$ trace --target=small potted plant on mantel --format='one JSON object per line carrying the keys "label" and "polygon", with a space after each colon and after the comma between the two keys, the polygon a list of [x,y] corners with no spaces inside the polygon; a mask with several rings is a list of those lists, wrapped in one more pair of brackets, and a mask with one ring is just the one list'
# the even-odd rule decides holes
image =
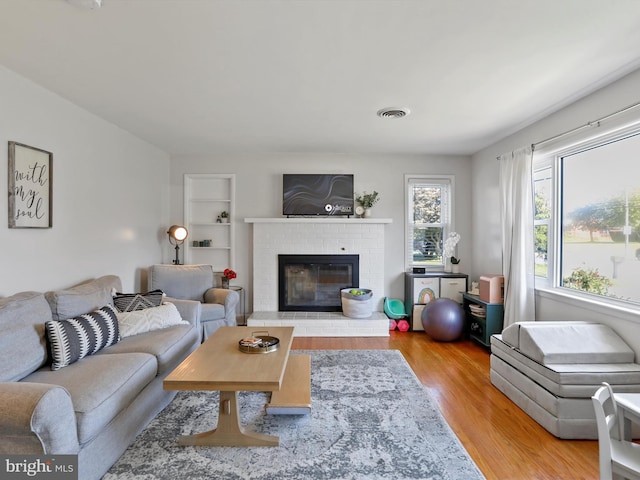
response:
{"label": "small potted plant on mantel", "polygon": [[371,213],[371,209],[379,200],[379,194],[376,190],[370,193],[366,192],[357,195],[355,199],[357,203],[361,205],[364,209],[364,217],[370,217]]}

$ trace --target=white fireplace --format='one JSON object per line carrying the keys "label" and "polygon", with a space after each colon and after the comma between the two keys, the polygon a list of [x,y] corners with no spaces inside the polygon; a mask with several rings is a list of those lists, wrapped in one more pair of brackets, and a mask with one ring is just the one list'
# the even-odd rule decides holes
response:
{"label": "white fireplace", "polygon": [[[392,219],[364,219],[323,217],[305,218],[247,218],[244,222],[253,224],[253,314],[248,318],[247,325],[257,327],[282,326],[295,326],[295,336],[388,336],[388,319],[383,312],[385,227]],[[278,307],[278,255],[359,255],[359,287],[371,289],[374,295],[374,313],[370,319],[351,319],[338,312],[297,312],[293,311],[279,312]]]}

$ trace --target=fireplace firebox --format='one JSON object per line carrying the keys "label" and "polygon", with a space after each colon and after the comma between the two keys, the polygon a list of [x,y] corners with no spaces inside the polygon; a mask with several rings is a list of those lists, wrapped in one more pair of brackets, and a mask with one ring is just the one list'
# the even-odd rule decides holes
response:
{"label": "fireplace firebox", "polygon": [[359,287],[359,255],[278,255],[279,303],[279,311],[329,312],[330,311],[342,311],[340,289]]}

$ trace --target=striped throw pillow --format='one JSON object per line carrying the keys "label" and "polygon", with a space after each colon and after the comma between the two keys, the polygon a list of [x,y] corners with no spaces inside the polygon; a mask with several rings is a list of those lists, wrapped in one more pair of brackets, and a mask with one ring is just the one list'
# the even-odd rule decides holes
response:
{"label": "striped throw pillow", "polygon": [[102,349],[118,342],[120,338],[119,333],[116,311],[111,305],[107,305],[90,313],[66,320],[45,322],[45,326],[49,342],[52,359],[51,370],[59,370],[89,355],[95,354]]}
{"label": "striped throw pillow", "polygon": [[119,312],[129,312],[147,309],[148,308],[161,306],[164,293],[160,288],[146,293],[138,293],[126,294],[117,292],[113,297],[114,305]]}

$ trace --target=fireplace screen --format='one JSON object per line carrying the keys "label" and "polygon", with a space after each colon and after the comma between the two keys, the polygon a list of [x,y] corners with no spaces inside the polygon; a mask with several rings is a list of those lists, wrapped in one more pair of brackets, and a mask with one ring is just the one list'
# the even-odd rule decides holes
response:
{"label": "fireplace screen", "polygon": [[359,255],[279,255],[279,311],[341,311],[341,301],[340,290],[344,288],[359,287]]}

